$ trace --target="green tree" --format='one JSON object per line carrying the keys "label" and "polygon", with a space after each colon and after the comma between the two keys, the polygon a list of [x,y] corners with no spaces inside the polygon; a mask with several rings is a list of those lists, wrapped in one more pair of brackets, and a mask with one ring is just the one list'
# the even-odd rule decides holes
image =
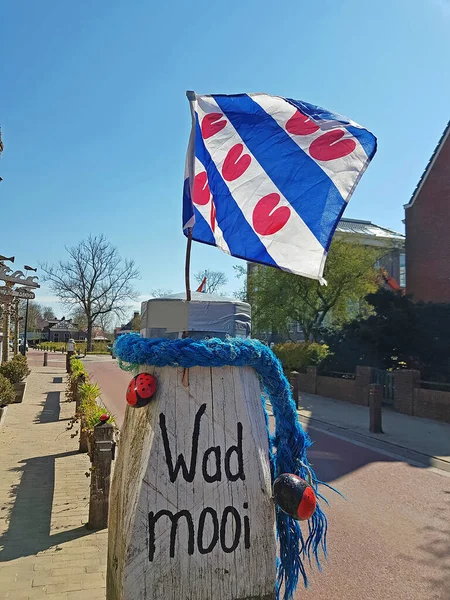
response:
{"label": "green tree", "polygon": [[293,321],[299,323],[307,340],[316,340],[325,322],[337,327],[350,320],[354,314],[366,309],[365,296],[377,289],[377,278],[379,273],[374,264],[386,252],[380,249],[349,243],[343,240],[334,240],[330,248],[324,274],[328,284],[321,286],[318,281],[291,274],[269,267],[254,266],[249,273],[247,289],[248,299],[252,305],[254,330],[289,334],[289,328]]}
{"label": "green tree", "polygon": [[370,295],[366,298],[373,310],[373,314],[366,319],[357,319],[346,325],[342,329],[327,336],[326,341],[330,348],[330,354],[326,361],[326,367],[330,370],[353,372],[358,364],[383,369],[392,369],[407,368],[420,370],[424,379],[450,381],[450,354],[449,350],[450,328],[450,304],[414,303],[411,297],[381,289]]}

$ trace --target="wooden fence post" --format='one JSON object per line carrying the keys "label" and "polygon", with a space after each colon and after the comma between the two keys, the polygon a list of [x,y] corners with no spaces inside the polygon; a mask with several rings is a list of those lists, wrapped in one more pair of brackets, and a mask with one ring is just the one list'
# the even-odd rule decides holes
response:
{"label": "wooden fence post", "polygon": [[87,426],[83,414],[80,418],[80,429],[79,448],[79,452],[83,453],[87,453],[88,451],[88,443]]}
{"label": "wooden fence post", "polygon": [[103,529],[107,527],[108,519],[111,470],[111,466],[113,455],[113,447],[114,425],[107,423],[100,423],[94,427],[93,441],[89,512],[88,529]]}
{"label": "wooden fence post", "polygon": [[383,433],[382,428],[382,403],[383,395],[382,386],[378,384],[369,384],[369,401],[370,423],[370,432],[375,433]]}
{"label": "wooden fence post", "polygon": [[68,350],[66,356],[66,372],[70,374],[71,372],[71,358],[74,354],[74,351],[72,351]]}
{"label": "wooden fence post", "polygon": [[290,374],[289,380],[291,385],[293,397],[296,405],[297,410],[299,406],[299,381],[298,377],[299,373],[296,371],[292,371]]}

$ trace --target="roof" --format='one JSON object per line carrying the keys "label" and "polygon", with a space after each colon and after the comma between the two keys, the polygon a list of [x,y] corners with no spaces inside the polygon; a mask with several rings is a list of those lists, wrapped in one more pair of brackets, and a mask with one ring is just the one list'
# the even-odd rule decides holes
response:
{"label": "roof", "polygon": [[377,225],[369,221],[342,218],[337,227],[336,231],[342,233],[346,233],[379,238],[385,238],[404,241],[405,235],[391,229]]}
{"label": "roof", "polygon": [[411,207],[414,203],[424,184],[434,164],[437,159],[440,152],[449,136],[450,132],[450,122],[449,120],[438,143],[426,166],[424,171],[421,176],[409,202],[409,203],[404,205],[404,209]]}
{"label": "roof", "polygon": [[56,330],[77,331],[80,329],[69,320],[67,320],[63,318],[59,321],[53,325],[49,326],[52,331]]}
{"label": "roof", "polygon": [[[235,298],[230,298],[218,295],[192,291],[191,294],[191,300],[201,302],[227,302],[240,303],[241,301]],[[164,297],[158,298],[153,298],[149,301],[170,300],[186,300],[186,291],[181,293],[168,295]]]}

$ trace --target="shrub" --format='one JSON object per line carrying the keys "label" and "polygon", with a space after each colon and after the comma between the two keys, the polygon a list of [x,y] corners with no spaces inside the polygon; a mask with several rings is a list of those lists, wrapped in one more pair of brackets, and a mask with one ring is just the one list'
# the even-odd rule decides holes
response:
{"label": "shrub", "polygon": [[71,357],[71,362],[70,360],[71,368],[71,377],[76,378],[80,375],[82,374],[87,375],[83,362],[81,360],[74,357]]}
{"label": "shrub", "polygon": [[[99,423],[101,415],[105,414],[106,410],[104,406],[98,404],[97,399],[100,394],[100,390],[97,384],[94,384],[90,382],[82,383],[80,390],[81,399],[80,410],[84,420],[84,425],[89,433],[93,431],[95,425]],[[110,416],[108,422],[113,423],[114,421],[114,417]]]}
{"label": "shrub", "polygon": [[0,370],[0,374],[7,378],[11,384],[15,384],[20,382],[27,377],[30,373],[26,357],[18,353],[12,360],[1,365]]}
{"label": "shrub", "polygon": [[274,346],[273,350],[275,354],[280,360],[286,373],[293,371],[305,371],[307,366],[317,366],[326,358],[329,352],[328,346],[314,342],[302,342],[298,343],[292,342],[287,342],[282,344],[278,344]]}
{"label": "shrub", "polygon": [[4,376],[0,374],[0,406],[12,403],[15,401],[16,394],[13,386],[11,382]]}

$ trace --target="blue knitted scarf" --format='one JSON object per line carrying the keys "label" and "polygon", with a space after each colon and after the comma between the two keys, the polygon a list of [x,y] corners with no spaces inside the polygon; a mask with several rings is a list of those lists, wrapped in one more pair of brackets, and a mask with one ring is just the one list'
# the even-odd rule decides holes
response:
{"label": "blue knitted scarf", "polygon": [[[319,498],[325,500],[318,492],[318,481],[307,460],[306,451],[311,444],[310,438],[299,422],[290,386],[283,372],[280,362],[269,348],[257,340],[228,339],[224,341],[217,339],[195,341],[191,339],[147,339],[135,334],[119,336],[115,344],[115,352],[123,369],[131,371],[142,365],[166,366],[190,368],[194,367],[251,366],[259,375],[263,390],[270,400],[276,424],[274,436],[270,434],[264,396],[262,400],[268,433],[272,483],[281,473],[294,473],[310,482]],[[307,577],[303,561],[314,556],[320,570],[319,548],[326,554],[327,519],[318,505],[309,522],[307,536],[303,533],[298,522],[276,507],[276,525],[279,544],[279,556],[277,560],[277,571],[276,592],[279,600],[284,582],[284,600],[291,600],[301,574],[306,587]]]}

